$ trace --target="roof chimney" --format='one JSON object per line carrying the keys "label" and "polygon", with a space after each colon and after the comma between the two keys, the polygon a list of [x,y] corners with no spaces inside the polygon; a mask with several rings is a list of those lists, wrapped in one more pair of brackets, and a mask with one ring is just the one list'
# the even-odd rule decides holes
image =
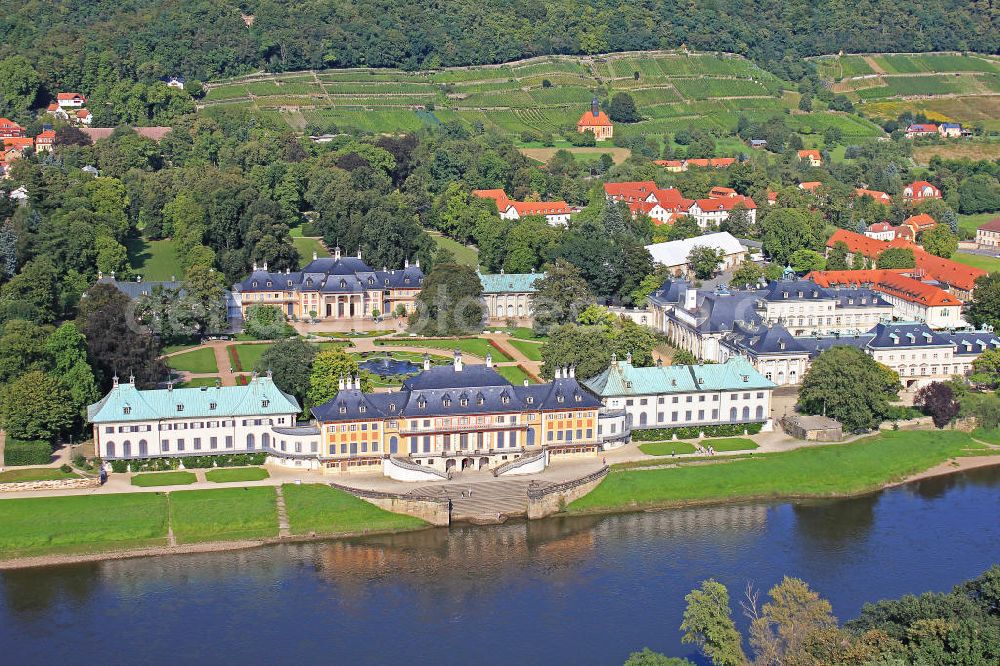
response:
{"label": "roof chimney", "polygon": [[313,261],[316,261],[318,258],[317,252],[313,251],[312,256]]}
{"label": "roof chimney", "polygon": [[557,379],[561,379],[561,371],[562,373],[561,367],[556,367],[554,373],[554,379],[559,380]]}
{"label": "roof chimney", "polygon": [[569,374],[569,378],[575,378],[575,366],[571,365],[568,370]]}
{"label": "roof chimney", "polygon": [[523,386],[528,387],[529,385],[529,381],[528,379],[524,379],[523,382]]}
{"label": "roof chimney", "polygon": [[113,377],[113,388],[117,388],[119,384],[119,380],[117,375],[116,373]]}
{"label": "roof chimney", "polygon": [[345,388],[345,384],[344,377],[341,375],[339,378],[339,382],[338,386],[340,391],[343,391]]}
{"label": "roof chimney", "polygon": [[362,248],[360,244],[359,245],[357,253],[357,257],[359,260],[362,259]]}
{"label": "roof chimney", "polygon": [[486,356],[486,367],[488,368],[492,368],[493,366],[492,355],[488,352]]}
{"label": "roof chimney", "polygon": [[407,257],[404,261],[404,268],[408,268],[410,263],[408,258]]}
{"label": "roof chimney", "polygon": [[462,353],[460,349],[456,349],[454,355],[454,369],[456,372],[460,372],[463,370],[463,366]]}
{"label": "roof chimney", "polygon": [[360,374],[354,376],[353,384],[353,388],[357,390],[361,390],[361,387]]}
{"label": "roof chimney", "polygon": [[334,256],[335,260],[340,260],[341,258],[341,250],[339,246],[335,246]]}
{"label": "roof chimney", "polygon": [[430,358],[428,353],[423,354],[423,370],[425,371],[430,370],[431,366]]}

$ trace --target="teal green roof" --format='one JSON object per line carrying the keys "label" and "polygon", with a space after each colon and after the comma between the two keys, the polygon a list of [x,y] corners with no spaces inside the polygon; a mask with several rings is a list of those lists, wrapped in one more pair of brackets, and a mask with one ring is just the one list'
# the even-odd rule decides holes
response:
{"label": "teal green roof", "polygon": [[522,293],[535,291],[535,282],[539,279],[546,277],[544,273],[513,274],[502,273],[498,274],[478,274],[485,294],[496,293]]}
{"label": "teal green roof", "polygon": [[602,398],[609,397],[679,393],[761,389],[770,389],[777,386],[757,372],[744,357],[734,357],[721,364],[677,365],[657,367],[633,367],[630,362],[615,361],[604,372],[583,382],[586,387]]}
{"label": "teal green roof", "polygon": [[131,383],[121,383],[114,387],[104,398],[87,409],[88,420],[93,423],[104,423],[184,418],[281,415],[296,414],[301,411],[296,398],[279,390],[270,377],[256,377],[246,386],[141,390]]}

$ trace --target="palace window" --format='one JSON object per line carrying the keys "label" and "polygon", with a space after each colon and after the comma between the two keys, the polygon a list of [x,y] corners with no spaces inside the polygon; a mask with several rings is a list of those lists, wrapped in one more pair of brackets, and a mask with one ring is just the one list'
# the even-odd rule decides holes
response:
{"label": "palace window", "polygon": [[177,404],[176,407],[176,411],[181,412],[184,410],[184,406],[181,404]]}
{"label": "palace window", "polygon": [[127,405],[123,407],[123,414],[127,415],[131,413],[131,407]]}
{"label": "palace window", "polygon": [[261,407],[263,408],[267,408],[269,405],[269,400],[265,399],[261,401]]}
{"label": "palace window", "polygon": [[211,410],[215,410],[217,407],[217,403],[213,402],[212,401],[209,405],[209,409]]}

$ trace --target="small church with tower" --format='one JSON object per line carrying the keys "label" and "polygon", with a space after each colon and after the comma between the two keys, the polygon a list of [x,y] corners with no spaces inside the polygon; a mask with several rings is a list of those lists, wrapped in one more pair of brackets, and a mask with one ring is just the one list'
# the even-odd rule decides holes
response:
{"label": "small church with tower", "polygon": [[592,101],[591,109],[583,114],[577,124],[577,129],[580,134],[589,131],[594,134],[595,140],[599,141],[611,139],[613,136],[613,126],[609,118],[605,112],[600,109],[597,97],[595,96]]}

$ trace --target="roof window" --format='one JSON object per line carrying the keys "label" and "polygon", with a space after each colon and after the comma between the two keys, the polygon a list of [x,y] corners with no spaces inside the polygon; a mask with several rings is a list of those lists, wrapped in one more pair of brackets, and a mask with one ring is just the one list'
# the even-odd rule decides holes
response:
{"label": "roof window", "polygon": [[131,413],[131,408],[128,404],[123,407],[123,414],[127,415]]}
{"label": "roof window", "polygon": [[263,399],[261,402],[261,407],[263,408],[267,408],[269,405],[269,400],[267,399]]}
{"label": "roof window", "polygon": [[209,409],[211,410],[215,410],[217,407],[217,403],[215,402],[211,402],[209,405]]}
{"label": "roof window", "polygon": [[177,404],[176,406],[176,410],[177,412],[181,412],[184,411],[184,405],[182,404]]}

